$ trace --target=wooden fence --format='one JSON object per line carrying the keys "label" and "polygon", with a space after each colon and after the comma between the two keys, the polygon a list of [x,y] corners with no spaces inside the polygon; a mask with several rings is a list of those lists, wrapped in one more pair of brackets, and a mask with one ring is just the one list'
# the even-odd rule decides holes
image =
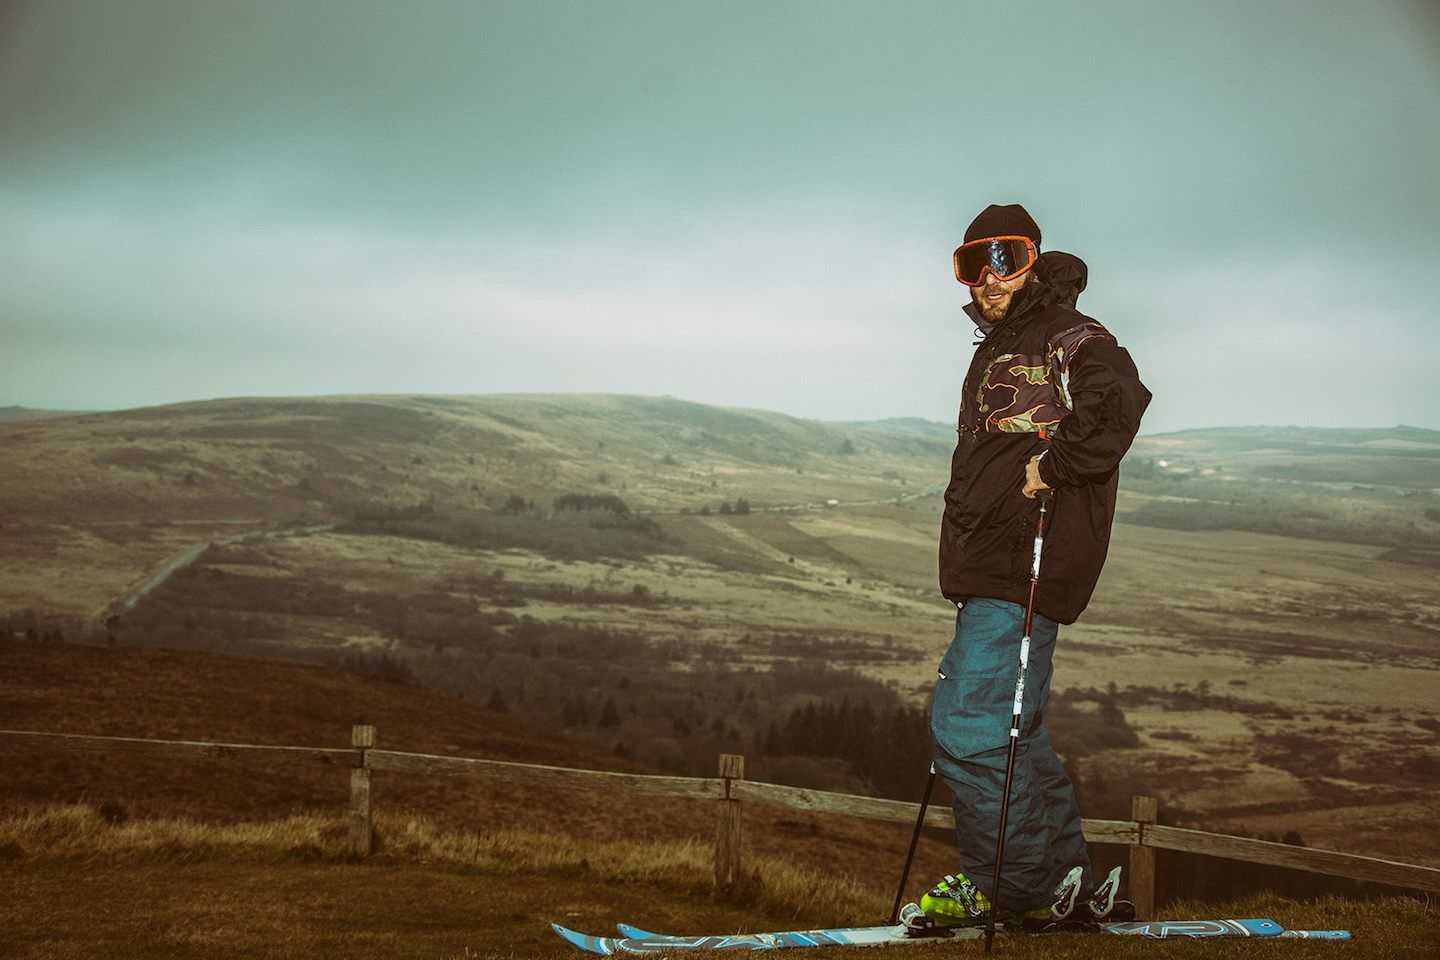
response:
{"label": "wooden fence", "polygon": [[[807,811],[913,824],[919,813],[918,804],[745,780],[743,756],[721,755],[716,778],[694,778],[609,772],[377,749],[374,726],[356,725],[349,748],[299,747],[160,740],[0,730],[0,743],[26,743],[57,751],[89,754],[146,756],[187,761],[201,759],[250,765],[264,770],[284,765],[323,766],[350,770],[349,851],[356,857],[368,856],[373,848],[373,809],[370,791],[372,774],[450,775],[485,781],[546,788],[587,789],[716,801],[715,883],[723,888],[741,877],[742,806],[748,801]],[[1082,819],[1082,826],[1087,842],[1129,846],[1129,893],[1141,916],[1152,915],[1155,905],[1155,850],[1172,850],[1440,893],[1440,869],[1157,824],[1158,804],[1154,797],[1134,797],[1131,821]],[[927,810],[926,826],[953,829],[953,814],[944,805]]]}

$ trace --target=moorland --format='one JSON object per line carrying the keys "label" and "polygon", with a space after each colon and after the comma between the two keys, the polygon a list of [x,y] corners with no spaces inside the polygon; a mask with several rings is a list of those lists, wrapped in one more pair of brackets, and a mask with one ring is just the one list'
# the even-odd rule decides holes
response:
{"label": "moorland", "polygon": [[[5,422],[0,450],[0,517],[7,575],[0,582],[0,633],[37,642],[169,647],[330,665],[373,680],[419,686],[564,737],[614,761],[685,774],[712,774],[716,752],[743,752],[753,778],[912,798],[924,776],[924,702],[954,614],[935,590],[934,537],[952,430],[922,421],[828,424],[660,398],[601,396],[256,398]],[[1403,427],[1383,430],[1223,429],[1140,437],[1126,460],[1110,561],[1086,617],[1062,633],[1049,722],[1090,817],[1122,816],[1134,792],[1155,793],[1169,822],[1440,865],[1434,832],[1440,767],[1435,691],[1440,674],[1440,432]]]}
{"label": "moorland", "polygon": [[[573,950],[549,932],[550,921],[600,933],[621,917],[656,929],[719,933],[879,921],[889,910],[910,827],[750,803],[744,815],[745,877],[734,890],[711,891],[714,812],[709,801],[385,773],[375,775],[377,852],[361,864],[347,856],[345,801],[350,771],[319,765],[258,769],[222,755],[184,760],[145,752],[62,751],[8,737],[0,741],[7,776],[0,787],[0,888],[6,904],[6,957],[385,958],[574,957]],[[197,651],[11,640],[0,642],[0,729],[24,723],[62,732],[325,746],[346,742],[345,717],[374,723],[391,749],[651,773],[653,768],[456,697],[329,667]],[[1225,874],[1161,851],[1161,917],[1269,916],[1292,928],[1345,928],[1354,932],[1347,957],[1428,957],[1440,920],[1424,902],[1356,889],[1303,902],[1266,892],[1306,879],[1266,867]],[[999,941],[996,954],[1017,957],[1140,958],[1164,947],[1127,938],[1049,937]],[[912,897],[952,865],[953,850],[942,830],[922,839],[908,891]],[[1285,942],[1258,948],[1287,957],[1334,951],[1331,945]],[[1255,944],[1211,944],[1206,956],[1241,956]],[[1102,870],[1124,856],[1124,847],[1092,848]],[[954,946],[911,946],[918,958],[954,956]]]}

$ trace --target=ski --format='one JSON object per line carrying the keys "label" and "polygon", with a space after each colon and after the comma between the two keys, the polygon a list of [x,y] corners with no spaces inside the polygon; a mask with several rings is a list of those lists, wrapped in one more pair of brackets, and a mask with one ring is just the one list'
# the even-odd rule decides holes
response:
{"label": "ski", "polygon": [[610,938],[596,937],[570,930],[558,924],[551,924],[555,932],[575,946],[590,953],[609,955],[619,953],[661,953],[674,950],[716,950],[731,949],[752,950],[831,946],[871,946],[976,939],[983,935],[981,928],[958,928],[921,936],[912,936],[905,925],[847,928],[837,928],[719,936],[677,937],[653,934],[647,937],[626,937]]}
{"label": "ski", "polygon": [[[685,937],[654,933],[628,924],[617,924],[620,937],[596,937],[551,924],[557,934],[583,951],[602,955],[622,953],[659,953],[676,950],[749,950],[833,946],[876,946],[979,939],[984,935],[983,927],[932,928],[921,932],[904,923],[893,925],[769,932],[763,933]],[[1348,930],[1287,930],[1269,918],[1105,923],[1088,929],[1098,932],[1158,939],[1265,938],[1350,939]]]}
{"label": "ski", "polygon": [[[1348,940],[1351,932],[1344,930],[1294,930],[1284,928],[1273,920],[1256,918],[1240,920],[1163,921],[1110,923],[1080,927],[1058,927],[1054,930],[1025,931],[1029,933],[1078,932],[1094,932],[1147,937],[1155,939],[1177,938],[1256,937],[1262,938]],[[625,923],[616,923],[621,939],[642,940],[666,939],[675,940],[686,939],[653,932]],[[913,933],[902,939],[911,940],[935,939],[934,935],[914,937]],[[951,932],[978,930],[983,932],[983,927],[951,928]],[[978,932],[950,939],[978,939]],[[890,928],[864,928],[869,929],[894,929]]]}

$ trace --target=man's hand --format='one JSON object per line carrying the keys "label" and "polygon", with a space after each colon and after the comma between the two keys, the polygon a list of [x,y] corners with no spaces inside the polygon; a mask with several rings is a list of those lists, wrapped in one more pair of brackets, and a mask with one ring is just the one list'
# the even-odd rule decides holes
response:
{"label": "man's hand", "polygon": [[1034,499],[1038,493],[1052,489],[1046,485],[1040,477],[1038,464],[1041,458],[1039,454],[1028,461],[1025,468],[1025,481],[1022,493],[1027,499]]}

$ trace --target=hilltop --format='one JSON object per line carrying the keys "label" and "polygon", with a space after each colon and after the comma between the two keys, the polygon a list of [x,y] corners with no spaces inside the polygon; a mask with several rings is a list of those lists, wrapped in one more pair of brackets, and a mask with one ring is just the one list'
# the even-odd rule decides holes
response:
{"label": "hilltop", "polygon": [[470,397],[400,396],[228,399],[10,423],[2,452],[4,522],[63,516],[75,521],[249,518],[266,521],[327,516],[337,501],[368,497],[409,502],[433,497],[498,508],[511,493],[546,499],[577,490],[619,492],[638,509],[676,509],[743,495],[768,504],[894,497],[905,484],[929,484],[947,452],[939,442],[822,424],[770,412],[712,407],[675,399],[605,395],[499,395]]}
{"label": "hilltop", "polygon": [[[743,499],[751,510],[887,502],[936,494],[945,481],[954,428],[915,417],[828,425],[765,411],[713,407],[671,398],[604,395],[501,395],[493,396],[381,396],[224,399],[111,412],[47,416],[13,407],[27,419],[6,420],[0,451],[0,524],[16,569],[0,586],[0,611],[31,609],[95,618],[170,558],[202,542],[260,531],[310,527],[339,521],[356,509],[430,507],[494,512],[517,500],[542,507],[567,494],[616,496],[640,514],[714,513]],[[1440,472],[1440,432],[1405,426],[1383,430],[1326,430],[1246,426],[1140,437],[1128,460],[1123,521],[1183,529],[1240,529],[1383,544],[1408,549],[1440,546],[1440,509],[1405,497],[1429,496]],[[1223,479],[1224,487],[1176,489],[1163,481]]]}
{"label": "hilltop", "polygon": [[[108,526],[107,540],[125,540],[124,525],[206,524],[214,529],[334,520],[338,509],[356,502],[447,502],[494,510],[516,495],[543,502],[567,493],[617,493],[638,511],[698,510],[743,496],[756,507],[887,500],[944,484],[954,425],[911,417],[829,424],[766,411],[714,407],[666,397],[538,395],[382,396],[223,399],[110,412],[72,413],[5,408],[5,442],[0,447],[0,523],[22,527],[37,523]],[[1167,458],[1194,463],[1196,475],[1206,471],[1270,478],[1430,487],[1440,476],[1440,431],[1403,427],[1370,430],[1267,427],[1212,428],[1139,437],[1129,461]]]}
{"label": "hilltop", "polygon": [[196,543],[236,534],[333,522],[358,505],[436,504],[479,511],[499,509],[514,497],[544,505],[570,493],[616,495],[637,511],[710,511],[743,497],[757,509],[827,501],[886,501],[919,493],[942,477],[949,448],[940,441],[825,425],[770,412],[716,408],[669,398],[525,395],[468,397],[406,396],[228,399],[7,423],[0,448],[0,523],[20,574],[0,585],[0,608],[82,612],[92,618],[163,562]]}
{"label": "hilltop", "polygon": [[0,406],[0,422],[4,422],[72,416],[80,415],[90,411],[55,410],[31,408],[15,405]]}

